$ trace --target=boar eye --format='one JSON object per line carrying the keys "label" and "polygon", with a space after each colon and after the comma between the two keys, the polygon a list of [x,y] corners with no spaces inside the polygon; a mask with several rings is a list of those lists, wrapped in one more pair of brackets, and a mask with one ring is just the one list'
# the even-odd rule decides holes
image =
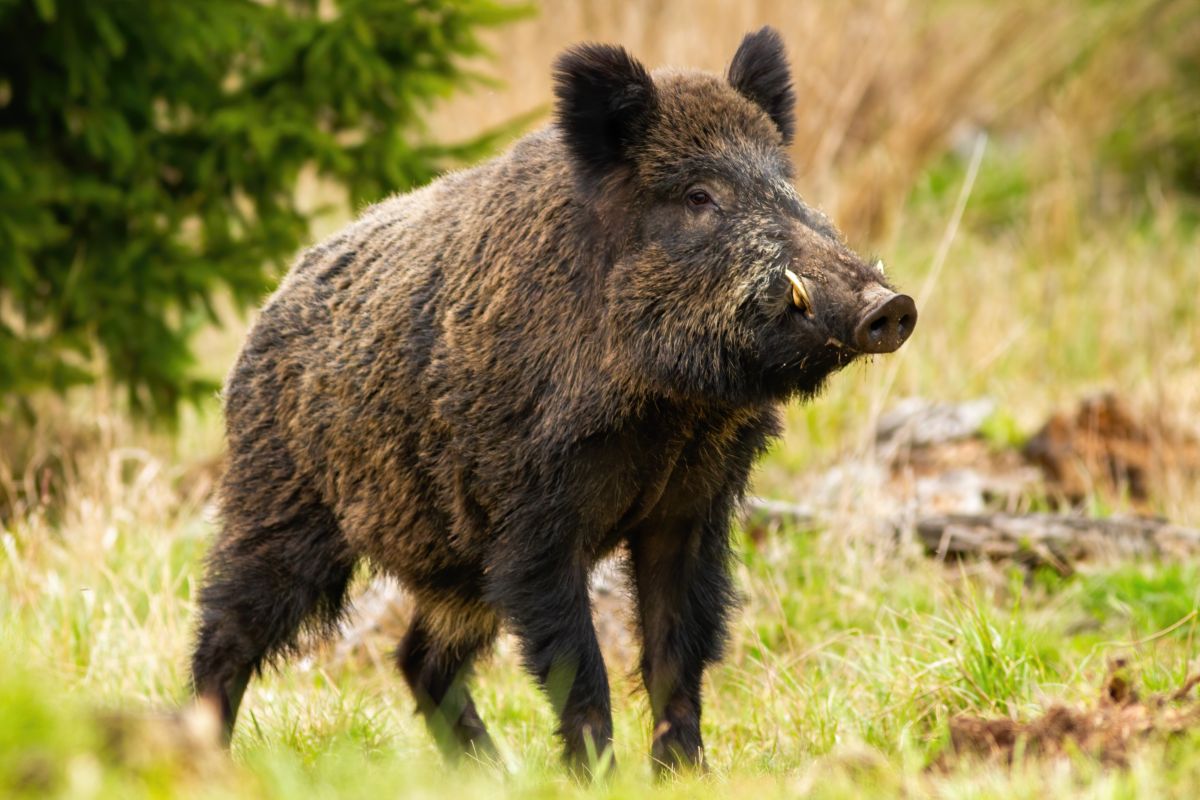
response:
{"label": "boar eye", "polygon": [[698,208],[715,205],[713,200],[707,191],[700,189],[696,189],[689,191],[686,198],[689,206]]}

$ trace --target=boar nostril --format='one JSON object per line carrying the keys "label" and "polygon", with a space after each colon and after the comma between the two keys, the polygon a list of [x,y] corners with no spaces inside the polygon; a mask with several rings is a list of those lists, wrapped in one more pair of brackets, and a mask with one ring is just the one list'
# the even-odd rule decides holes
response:
{"label": "boar nostril", "polygon": [[891,294],[866,312],[860,319],[854,331],[853,340],[855,347],[863,353],[888,353],[897,350],[911,335],[917,320],[917,311],[912,298],[906,295]]}

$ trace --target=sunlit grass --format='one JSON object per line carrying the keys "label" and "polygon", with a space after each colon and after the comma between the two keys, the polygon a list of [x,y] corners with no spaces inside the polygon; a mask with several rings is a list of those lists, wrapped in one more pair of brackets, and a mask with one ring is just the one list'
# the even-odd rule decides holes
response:
{"label": "sunlit grass", "polygon": [[[925,770],[942,746],[947,716],[959,712],[1031,714],[1047,696],[1075,700],[1095,697],[1109,656],[1130,655],[1134,671],[1151,690],[1179,685],[1193,656],[1192,625],[1138,643],[1198,609],[1193,569],[1169,564],[1115,565],[1026,587],[1018,570],[983,565],[943,566],[900,547],[859,548],[851,558],[836,533],[784,530],[762,551],[742,543],[739,582],[745,593],[727,660],[709,676],[705,720],[711,776],[656,788],[665,796],[722,795],[746,790],[783,797],[805,787],[823,796],[850,796],[867,784],[884,791],[1040,792],[1075,781],[1101,796],[1131,787],[1130,778],[1078,765],[1066,777],[1061,766],[945,775]],[[0,749],[0,786],[15,791],[22,782],[60,796],[295,796],[367,796],[377,793],[536,796],[597,793],[602,796],[640,796],[652,790],[645,757],[649,735],[645,703],[620,654],[611,654],[620,775],[604,788],[578,788],[559,770],[550,712],[505,642],[481,671],[477,700],[511,766],[507,775],[486,768],[447,772],[414,714],[401,682],[386,659],[339,662],[320,649],[253,685],[229,764],[197,775],[187,753],[166,751],[160,763],[132,765],[109,754],[91,722],[100,708],[137,712],[174,706],[182,696],[201,523],[163,509],[111,534],[86,528],[71,532],[90,557],[76,558],[61,544],[30,546],[43,532],[20,524],[6,534],[2,581],[8,589],[1,622],[6,646],[0,665],[6,736],[21,735]],[[1200,759],[1200,739],[1172,743],[1172,764]],[[1163,745],[1152,745],[1144,758],[1165,758]]]}

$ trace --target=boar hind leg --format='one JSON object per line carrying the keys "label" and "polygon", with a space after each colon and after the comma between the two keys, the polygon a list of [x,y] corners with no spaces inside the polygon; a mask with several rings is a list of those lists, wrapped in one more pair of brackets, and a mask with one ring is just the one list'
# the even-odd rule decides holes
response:
{"label": "boar hind leg", "polygon": [[206,581],[199,595],[199,631],[192,661],[192,686],[198,698],[217,706],[227,742],[231,736],[240,701],[250,678],[275,656],[295,649],[298,632],[305,626],[321,634],[332,629],[342,611],[355,561],[331,512],[313,496],[289,483],[283,497],[247,497],[240,503],[235,483],[227,483],[224,501],[225,528],[209,559]]}
{"label": "boar hind leg", "polygon": [[642,675],[649,696],[654,724],[651,758],[655,773],[660,775],[686,768],[703,768],[703,745],[700,731],[702,678],[705,667],[719,657],[724,637],[726,614],[734,599],[728,568],[728,538],[723,526],[708,527],[702,524],[680,524],[641,534],[631,539],[632,569],[638,604],[638,616],[643,640]]}
{"label": "boar hind leg", "polygon": [[479,652],[491,645],[498,632],[498,621],[492,612],[483,607],[472,604],[470,608],[420,605],[396,655],[398,665],[417,702],[418,709],[445,758],[454,763],[464,755],[483,761],[499,761],[498,753],[475,707],[468,688],[472,665]]}

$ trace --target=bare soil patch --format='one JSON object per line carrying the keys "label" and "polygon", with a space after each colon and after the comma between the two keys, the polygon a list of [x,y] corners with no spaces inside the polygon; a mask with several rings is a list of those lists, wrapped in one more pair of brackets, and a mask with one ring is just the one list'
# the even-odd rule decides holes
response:
{"label": "bare soil patch", "polygon": [[1180,471],[1200,475],[1200,443],[1189,433],[1171,424],[1162,413],[1137,413],[1117,394],[1105,393],[1082,399],[1074,410],[1055,413],[1023,447],[1024,456],[1042,469],[1049,491],[1069,503],[1078,504],[1092,492],[1128,496],[1136,505],[1144,506],[1153,498],[1154,488],[1167,472]]}
{"label": "bare soil patch", "polygon": [[1052,758],[1081,754],[1094,758],[1106,766],[1126,767],[1134,750],[1144,741],[1176,735],[1200,726],[1200,701],[1190,695],[1200,680],[1200,675],[1189,677],[1177,691],[1140,697],[1123,659],[1112,664],[1097,701],[1091,706],[1076,707],[1054,703],[1040,716],[1028,721],[960,715],[949,720],[950,744],[934,763],[933,768],[947,768],[966,759],[1008,763],[1027,757]]}

